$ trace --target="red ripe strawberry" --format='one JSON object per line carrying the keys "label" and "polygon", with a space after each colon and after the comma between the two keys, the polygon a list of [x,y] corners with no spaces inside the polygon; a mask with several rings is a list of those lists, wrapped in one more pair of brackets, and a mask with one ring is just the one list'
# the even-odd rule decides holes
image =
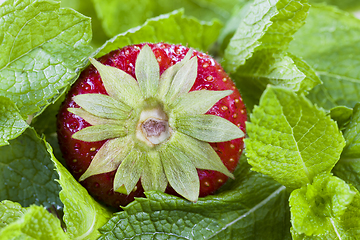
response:
{"label": "red ripe strawberry", "polygon": [[85,69],[70,90],[60,109],[58,116],[58,138],[68,169],[94,197],[111,206],[117,207],[126,205],[136,197],[144,196],[143,191],[157,190],[179,195],[195,203],[198,198],[214,193],[232,175],[242,151],[246,117],[246,111],[240,95],[234,84],[218,63],[208,55],[183,46],[159,43],[131,45],[111,52],[97,60],[91,59],[92,65]]}

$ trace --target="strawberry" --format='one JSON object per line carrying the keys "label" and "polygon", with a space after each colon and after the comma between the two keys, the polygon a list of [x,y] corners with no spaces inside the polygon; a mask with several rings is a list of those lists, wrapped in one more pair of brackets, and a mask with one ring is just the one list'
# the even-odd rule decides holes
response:
{"label": "strawberry", "polygon": [[90,58],[92,65],[85,69],[69,91],[59,111],[57,122],[59,144],[69,170],[96,199],[114,207],[125,206],[136,197],[144,196],[144,191],[156,190],[181,196],[195,203],[201,197],[212,194],[224,184],[228,177],[233,178],[233,173],[243,148],[243,139],[245,130],[246,112],[240,95],[234,84],[218,63],[208,55],[180,45],[158,43],[132,45],[111,52],[97,60]]}

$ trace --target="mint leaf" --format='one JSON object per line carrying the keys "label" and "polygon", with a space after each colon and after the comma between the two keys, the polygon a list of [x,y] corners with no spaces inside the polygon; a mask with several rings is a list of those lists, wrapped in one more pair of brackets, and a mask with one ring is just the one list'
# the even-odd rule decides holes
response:
{"label": "mint leaf", "polygon": [[287,49],[288,45],[292,39],[292,36],[304,23],[309,7],[305,0],[301,0],[297,1],[293,0],[255,0],[245,16],[240,23],[234,35],[230,41],[228,46],[225,50],[223,67],[229,72],[235,72],[239,66],[244,65],[246,60],[253,56],[258,50],[275,49],[279,51],[283,51]]}
{"label": "mint leaf", "polygon": [[290,239],[289,232],[289,222],[288,195],[285,188],[267,177],[257,173],[239,168],[235,174],[236,181],[231,182],[226,186],[226,190],[213,196],[198,199],[198,203],[192,203],[181,198],[158,192],[147,192],[147,198],[139,198],[125,207],[124,211],[116,213],[112,219],[100,230],[103,234],[99,239],[131,239],[135,238],[148,239],[220,239],[227,240],[236,239],[240,236],[244,239],[266,239],[270,236],[274,239]]}
{"label": "mint leaf", "polygon": [[352,11],[355,9],[360,8],[360,2],[356,0],[344,0],[340,1],[336,0],[311,0],[308,2],[313,3],[325,3],[336,6],[340,8],[345,10]]}
{"label": "mint leaf", "polygon": [[235,1],[231,0],[214,0],[210,1],[204,0],[174,0],[170,1],[164,0],[153,1],[151,0],[131,1],[119,0],[115,1],[111,0],[93,0],[94,5],[99,18],[101,21],[103,28],[109,37],[112,37],[127,30],[144,24],[149,19],[178,9],[183,8],[187,14],[202,20],[209,21],[215,18],[225,21],[229,18],[234,7],[235,6],[244,4],[247,0],[239,0]]}
{"label": "mint leaf", "polygon": [[254,170],[270,176],[280,183],[291,189],[298,188],[306,184],[311,182],[316,175],[322,172],[330,172],[338,160],[341,152],[345,144],[344,140],[335,122],[322,110],[316,107],[302,95],[298,95],[287,89],[278,87],[269,86],[261,97],[259,106],[255,107],[253,112],[250,117],[251,122],[247,123],[247,133],[249,137],[246,142],[248,162],[252,165]]}
{"label": "mint leaf", "polygon": [[15,1],[7,0],[0,5],[0,47],[1,51],[0,58],[0,96],[4,96],[16,103],[22,116],[30,115],[40,111],[60,95],[78,74],[78,69],[82,66],[85,59],[90,54],[91,48],[85,45],[89,43],[91,36],[91,28],[89,19],[70,9],[60,8],[60,2],[42,0],[38,1],[33,0]]}
{"label": "mint leaf", "polygon": [[26,211],[19,203],[14,202],[6,200],[1,202],[0,203],[0,230],[5,227],[9,224],[15,221],[23,216]]}
{"label": "mint leaf", "polygon": [[97,52],[96,57],[99,57],[111,51],[127,45],[145,42],[150,42],[154,43],[159,42],[188,45],[190,47],[205,51],[207,51],[211,45],[215,42],[222,26],[217,20],[209,23],[205,22],[201,22],[195,18],[183,16],[183,11],[174,11],[171,13],[162,15],[156,18],[147,20],[145,24],[138,28],[131,29],[124,33],[118,35],[106,42]]}
{"label": "mint leaf", "polygon": [[344,131],[344,136],[346,143],[340,159],[333,170],[334,174],[353,185],[358,189],[360,189],[360,174],[359,176],[360,170],[360,130],[359,126],[360,118],[360,104],[356,104],[354,108],[352,116],[349,123]]}
{"label": "mint leaf", "polygon": [[292,192],[289,200],[291,209],[291,221],[294,231],[298,234],[306,234],[306,236],[327,234],[326,236],[330,237],[331,233],[338,233],[343,231],[343,228],[337,225],[340,225],[340,218],[345,212],[348,206],[352,201],[356,192],[352,191],[349,186],[342,180],[329,174],[316,175],[312,184],[304,186]]}
{"label": "mint leaf", "polygon": [[91,25],[93,34],[90,45],[95,49],[101,46],[108,38],[105,33],[102,27],[102,25],[100,20],[97,16],[93,2],[94,1],[74,0],[61,0],[61,7],[71,8],[84,15],[91,18]]}
{"label": "mint leaf", "polygon": [[289,88],[298,93],[306,93],[321,82],[313,69],[301,59],[289,53],[285,52],[278,53],[265,50],[259,50],[252,58],[248,59],[245,65],[239,67],[236,73],[232,74],[232,77],[239,87],[246,105],[248,109],[252,109],[254,105],[258,104],[258,102],[262,93],[268,84]]}
{"label": "mint leaf", "polygon": [[18,109],[14,103],[12,101],[5,97],[0,96],[0,146],[7,145],[9,144],[8,140],[14,139],[20,135],[28,126],[28,125],[21,116]]}
{"label": "mint leaf", "polygon": [[353,110],[354,109],[343,106],[340,106],[330,109],[330,115],[333,120],[336,121],[338,125],[341,130],[345,129],[351,118],[353,114]]}
{"label": "mint leaf", "polygon": [[97,239],[100,235],[98,230],[111,216],[111,212],[94,200],[82,186],[73,177],[68,171],[54,156],[50,144],[46,143],[47,149],[49,153],[59,175],[59,182],[62,188],[60,192],[60,198],[64,206],[64,216],[63,218],[66,225],[67,235],[71,239]]}
{"label": "mint leaf", "polygon": [[61,227],[60,220],[47,211],[44,207],[36,206],[32,206],[27,208],[22,217],[11,223],[5,227],[0,230],[0,235],[2,240],[15,239],[48,240],[69,239]]}
{"label": "mint leaf", "polygon": [[51,162],[50,157],[44,144],[42,139],[37,136],[33,128],[29,128],[19,137],[10,141],[8,145],[0,148],[1,155],[0,162],[0,200],[10,200],[19,202],[22,206],[26,207],[32,204],[43,205],[48,208],[53,205],[57,207],[62,207],[59,197],[60,186],[54,180],[58,176],[54,170],[54,164]]}
{"label": "mint leaf", "polygon": [[295,40],[290,43],[289,50],[296,55],[301,57],[314,68],[317,74],[324,83],[315,87],[310,93],[308,97],[312,102],[326,109],[330,109],[337,106],[342,105],[352,108],[359,101],[360,81],[360,72],[358,67],[360,63],[360,20],[348,13],[326,5],[313,5],[310,10],[307,22],[294,36]]}

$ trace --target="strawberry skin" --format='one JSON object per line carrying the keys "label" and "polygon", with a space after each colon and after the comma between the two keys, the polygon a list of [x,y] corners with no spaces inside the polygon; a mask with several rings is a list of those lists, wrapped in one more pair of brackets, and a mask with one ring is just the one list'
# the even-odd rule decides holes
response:
{"label": "strawberry skin", "polygon": [[[58,140],[68,169],[77,180],[85,173],[94,157],[107,140],[88,142],[72,138],[73,134],[92,125],[81,117],[69,112],[68,108],[81,108],[72,98],[78,95],[91,93],[108,95],[98,70],[91,64],[82,73],[70,90],[58,113],[57,126]],[[197,56],[197,74],[195,82],[190,91],[207,90],[233,90],[232,94],[219,100],[206,114],[215,115],[228,120],[245,132],[245,124],[247,117],[246,111],[240,95],[233,82],[216,61],[208,55],[194,50],[192,56]],[[114,190],[113,184],[116,170],[91,176],[80,182],[89,192],[93,196],[100,201],[116,208],[126,205],[137,197],[144,197],[144,189],[139,181],[134,189],[128,194],[120,193]],[[113,51],[97,60],[107,66],[115,67],[124,71],[136,79],[135,64],[140,51],[145,44],[138,44],[129,46]],[[190,49],[180,45],[174,45],[163,43],[147,44],[154,54],[159,65],[160,75],[171,66],[181,61]],[[238,138],[230,141],[210,143],[227,169],[232,173],[235,169],[244,146],[243,138]],[[229,177],[218,171],[197,169],[200,182],[199,196],[203,197],[212,194],[226,182]],[[178,195],[171,186],[167,186],[166,192]]]}

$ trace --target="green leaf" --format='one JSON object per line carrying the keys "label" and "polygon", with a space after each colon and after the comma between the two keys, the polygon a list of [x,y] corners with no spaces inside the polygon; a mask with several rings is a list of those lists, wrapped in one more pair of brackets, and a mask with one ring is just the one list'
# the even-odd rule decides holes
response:
{"label": "green leaf", "polygon": [[236,176],[237,180],[228,185],[227,190],[205,198],[200,198],[195,204],[181,198],[154,191],[146,193],[147,198],[139,198],[124,208],[124,211],[116,213],[110,221],[100,229],[103,235],[99,239],[129,239],[133,238],[152,239],[205,239],[222,240],[245,239],[270,239],[282,239],[287,240],[291,239],[289,230],[290,226],[288,203],[288,195],[285,188],[267,177],[251,171],[242,165],[238,170]]}
{"label": "green leaf", "polygon": [[[93,0],[98,15],[101,20],[102,25],[107,34],[111,37],[127,30],[143,24],[146,20],[172,11],[176,9],[184,8],[186,12],[189,16],[193,16],[198,19],[208,21],[216,18],[225,21],[230,15],[235,4],[243,5],[246,0],[215,0],[210,1],[206,0],[174,0],[170,2],[166,0],[160,0],[156,1],[144,0],[127,1],[121,0],[114,1],[110,0]],[[193,35],[198,34],[195,31]],[[123,24],[116,24],[120,22]]]}
{"label": "green leaf", "polygon": [[239,87],[248,109],[252,109],[254,105],[258,104],[259,99],[261,94],[265,89],[268,84],[279,86],[286,87],[298,93],[306,93],[321,82],[319,78],[311,67],[301,59],[289,53],[265,50],[259,50],[252,58],[248,59],[245,65],[239,67],[232,77]]}
{"label": "green leaf", "polygon": [[339,159],[342,150],[345,144],[344,140],[335,122],[322,110],[316,107],[302,95],[297,95],[288,89],[270,86],[266,90],[260,100],[260,105],[254,108],[251,118],[251,122],[247,124],[247,133],[249,138],[245,139],[247,151],[247,156],[254,170],[269,175],[282,184],[291,189],[298,188],[306,184],[311,182],[316,175],[322,172],[330,172]]}
{"label": "green leaf", "polygon": [[0,230],[0,235],[2,240],[18,239],[41,240],[48,240],[69,239],[61,227],[60,220],[50,213],[43,207],[37,206],[32,206],[27,209],[23,216]]}
{"label": "green leaf", "polygon": [[129,153],[121,163],[119,167],[116,172],[114,180],[114,190],[119,192],[119,188],[124,187],[126,191],[122,193],[129,195],[131,192],[135,187],[139,180],[142,172],[145,166],[145,164],[146,156],[140,151],[134,149]]}
{"label": "green leaf", "polygon": [[3,2],[0,8],[0,47],[1,51],[0,58],[0,95],[7,97],[15,103],[19,109],[22,116],[26,116],[40,111],[56,99],[66,88],[78,74],[78,70],[83,66],[87,56],[91,53],[91,48],[87,45],[91,38],[91,32],[90,19],[70,9],[60,8],[60,2],[42,0],[38,1],[33,0],[15,1],[8,0]]}
{"label": "green leaf", "polygon": [[132,149],[134,144],[128,136],[123,138],[118,138],[112,139],[104,143],[92,160],[89,166],[83,175],[79,179],[80,182],[91,176],[116,170],[124,159]]}
{"label": "green leaf", "polygon": [[179,194],[190,201],[195,202],[198,200],[200,187],[199,178],[195,167],[189,158],[180,150],[175,146],[169,142],[161,148],[159,150],[161,161],[164,168],[167,179],[171,187]]}
{"label": "green leaf", "polygon": [[53,162],[59,175],[59,181],[58,181],[62,188],[60,192],[60,198],[64,205],[64,216],[63,218],[66,225],[67,235],[70,239],[97,239],[100,235],[98,229],[110,219],[112,213],[97,202],[88,194],[87,190],[80,185],[68,171],[53,155],[51,146],[47,143],[47,150],[51,155]]}
{"label": "green leaf", "polygon": [[19,203],[10,201],[9,200],[5,200],[1,202],[0,203],[0,230],[8,225],[13,222],[19,219],[23,216],[26,211],[26,209],[22,207]]}
{"label": "green leaf", "polygon": [[196,91],[192,91],[183,95],[175,102],[172,110],[174,114],[179,114],[191,115],[204,114],[212,107],[221,99],[232,94],[232,90],[219,91],[200,90]]}
{"label": "green leaf", "polygon": [[314,68],[323,83],[315,87],[310,93],[308,97],[312,102],[326,109],[330,109],[334,107],[343,105],[352,108],[359,101],[360,81],[360,72],[358,67],[360,63],[360,20],[355,18],[353,15],[342,11],[336,8],[324,5],[313,5],[309,13],[306,24],[294,35],[295,39],[289,46],[289,50],[296,55],[301,57]]}
{"label": "green leaf", "polygon": [[143,99],[138,83],[132,76],[121,70],[117,68],[109,66],[104,65],[94,59],[90,58],[90,62],[94,65],[99,72],[104,85],[107,92],[110,96],[128,105],[133,108],[135,108],[141,103]]}
{"label": "green leaf", "polygon": [[132,109],[127,105],[107,95],[101,94],[80,94],[73,97],[73,100],[81,107],[86,111],[94,115],[99,117],[112,119],[119,120],[123,120],[128,118]]}
{"label": "green leaf", "polygon": [[53,205],[57,207],[62,207],[59,197],[60,186],[53,180],[58,177],[57,173],[53,170],[54,166],[47,151],[43,141],[35,132],[33,128],[28,128],[21,136],[9,142],[10,144],[0,148],[1,155],[0,162],[0,201],[5,200],[9,200],[18,202],[25,207],[32,205],[30,204],[43,205],[50,208]]}
{"label": "green leaf", "polygon": [[179,117],[174,121],[176,121],[175,125],[177,130],[190,136],[202,141],[209,142],[223,142],[228,141],[239,138],[244,137],[244,133],[235,125],[229,121],[225,119],[218,116],[205,114],[207,115],[199,115]]}
{"label": "green leaf", "polygon": [[354,11],[356,9],[360,8],[360,4],[359,1],[355,0],[344,0],[340,1],[336,0],[311,0],[308,2],[313,3],[327,3],[327,4],[336,6],[342,9],[350,11]]}
{"label": "green leaf", "polygon": [[102,56],[113,50],[132,44],[136,44],[146,42],[151,43],[164,42],[176,44],[180,44],[201,50],[207,51],[216,40],[222,26],[218,21],[206,22],[202,22],[192,17],[187,17],[183,16],[183,11],[174,11],[170,13],[162,15],[158,17],[147,20],[142,26],[129,30],[114,37],[108,41],[99,49],[95,55],[97,57]]}
{"label": "green leaf", "polygon": [[83,129],[77,132],[72,135],[72,138],[79,140],[81,140],[87,142],[94,142],[101,141],[114,138],[123,137],[127,134],[127,130],[125,126],[121,125],[96,125],[94,126],[90,126]]}
{"label": "green leaf", "polygon": [[154,97],[158,89],[160,73],[159,64],[152,50],[148,45],[144,45],[137,56],[135,66],[135,70],[136,78],[139,84],[141,90],[143,94],[144,98]]}
{"label": "green leaf", "polygon": [[307,236],[324,234],[335,229],[336,232],[342,231],[342,227],[337,226],[340,218],[345,212],[348,206],[352,201],[356,192],[352,191],[349,186],[342,180],[336,177],[329,175],[317,175],[311,185],[306,185],[292,192],[289,201],[291,209],[291,220],[292,226],[296,233],[300,234],[305,233]]}
{"label": "green leaf", "polygon": [[253,4],[249,9],[245,16],[240,23],[234,35],[229,42],[228,46],[225,50],[224,61],[223,65],[227,72],[235,72],[239,66],[244,65],[246,60],[255,55],[258,50],[273,49],[279,51],[283,51],[287,49],[288,45],[293,38],[292,36],[304,23],[309,7],[306,0],[273,0],[269,1],[265,0],[255,0]]}
{"label": "green leaf", "polygon": [[360,170],[360,131],[359,127],[360,117],[360,104],[356,104],[354,108],[352,117],[351,117],[350,121],[344,131],[344,136],[346,143],[340,159],[333,171],[335,175],[336,175],[355,186],[358,189],[360,189],[360,178],[359,174]]}
{"label": "green leaf", "polygon": [[314,180],[313,184],[305,186],[293,192],[290,197],[292,230],[293,239],[356,239],[359,235],[360,223],[359,221],[360,217],[359,213],[360,195],[358,191],[353,187],[348,185],[342,180],[336,177],[329,175],[318,175]]}
{"label": "green leaf", "polygon": [[351,119],[351,118],[353,114],[353,110],[354,109],[343,106],[340,106],[330,109],[330,115],[333,120],[337,122],[338,125],[341,130],[345,129]]}
{"label": "green leaf", "polygon": [[28,125],[21,116],[18,109],[14,103],[6,97],[1,97],[0,95],[0,146],[7,145],[9,144],[9,140],[15,139],[16,138],[24,132],[28,126]]}

